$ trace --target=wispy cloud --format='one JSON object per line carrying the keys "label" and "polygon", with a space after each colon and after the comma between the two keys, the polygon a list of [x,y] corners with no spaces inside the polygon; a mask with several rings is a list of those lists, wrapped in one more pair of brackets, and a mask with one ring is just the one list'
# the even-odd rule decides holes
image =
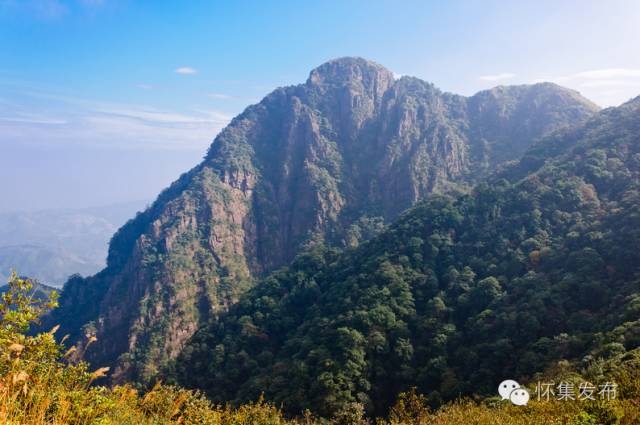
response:
{"label": "wispy cloud", "polygon": [[226,100],[231,98],[231,96],[225,94],[217,93],[209,93],[208,96],[209,97],[213,99],[222,100]]}
{"label": "wispy cloud", "polygon": [[500,74],[488,75],[480,76],[479,79],[485,81],[490,81],[492,82],[506,80],[511,79],[515,77],[515,74],[511,73],[498,73]]}
{"label": "wispy cloud", "polygon": [[0,122],[19,123],[31,124],[46,125],[62,125],[67,123],[67,120],[58,119],[54,117],[50,117],[41,115],[34,115],[22,113],[18,113],[12,116],[0,116]]}
{"label": "wispy cloud", "polygon": [[610,68],[606,69],[600,69],[581,72],[574,74],[572,78],[599,79],[626,78],[640,78],[640,69],[618,68]]}
{"label": "wispy cloud", "polygon": [[640,69],[636,68],[604,68],[581,71],[571,74],[538,78],[535,80],[540,80],[549,81],[572,88],[579,91],[584,95],[602,106],[613,106],[618,105],[636,96],[640,93]]}
{"label": "wispy cloud", "polygon": [[155,87],[151,84],[141,83],[137,84],[135,84],[135,87],[141,89],[146,90],[150,90],[154,88]]}
{"label": "wispy cloud", "polygon": [[581,83],[581,87],[591,88],[610,87],[640,87],[640,78],[636,81],[630,80],[614,80],[612,79],[608,80],[602,79],[604,80],[585,81]]}
{"label": "wispy cloud", "polygon": [[[60,97],[47,93],[31,93],[31,98],[19,103],[0,103],[0,142],[21,144],[72,144],[130,149],[173,150],[204,151],[218,132],[229,122],[231,117],[219,111],[208,109],[195,109],[180,111],[161,109],[143,105],[106,103],[83,99]],[[34,109],[34,104],[40,105]]]}
{"label": "wispy cloud", "polygon": [[197,72],[197,70],[193,68],[189,67],[180,67],[175,70],[176,73],[186,75],[196,74]]}
{"label": "wispy cloud", "polygon": [[116,105],[112,106],[97,106],[95,110],[101,114],[141,121],[149,123],[162,124],[196,124],[207,123],[211,116],[210,111],[196,115],[191,115],[165,111],[159,110],[153,108],[128,105]]}

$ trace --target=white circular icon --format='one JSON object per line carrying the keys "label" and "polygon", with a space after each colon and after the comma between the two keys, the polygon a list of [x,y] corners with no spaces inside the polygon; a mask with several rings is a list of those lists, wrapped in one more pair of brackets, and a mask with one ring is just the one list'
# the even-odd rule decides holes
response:
{"label": "white circular icon", "polygon": [[510,396],[511,392],[518,388],[520,388],[520,385],[514,380],[505,380],[500,383],[500,384],[498,388],[498,391],[503,400],[511,399],[510,398]]}
{"label": "white circular icon", "polygon": [[530,396],[527,390],[523,388],[515,388],[510,394],[509,400],[515,405],[519,406],[523,406],[527,404],[530,398]]}

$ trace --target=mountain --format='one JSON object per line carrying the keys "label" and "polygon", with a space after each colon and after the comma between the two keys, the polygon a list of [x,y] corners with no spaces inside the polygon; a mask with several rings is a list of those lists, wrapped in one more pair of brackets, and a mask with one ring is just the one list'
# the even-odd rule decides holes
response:
{"label": "mountain", "polygon": [[8,212],[0,213],[0,282],[6,282],[12,270],[16,270],[23,274],[55,286],[60,286],[73,274],[91,275],[104,267],[110,238],[121,225],[133,214],[144,207],[143,202],[129,202],[96,208],[49,210],[26,212]]}
{"label": "mountain", "polygon": [[[29,294],[36,300],[43,301],[47,301],[51,298],[49,298],[53,291],[56,291],[56,288],[48,286],[37,281],[38,280],[32,280],[32,288]],[[2,285],[0,288],[0,295],[5,294],[9,289],[9,285]]]}
{"label": "mountain", "polygon": [[327,417],[355,402],[363,403],[372,415],[384,414],[398,393],[415,386],[433,405],[462,396],[494,396],[496,384],[509,377],[534,388],[537,374],[572,362],[582,367],[598,365],[596,359],[617,357],[640,346],[640,97],[626,104],[600,112],[581,125],[556,132],[529,147],[522,159],[503,167],[468,193],[455,196],[433,194],[403,214],[386,231],[354,249],[340,250],[319,246],[298,256],[290,267],[274,272],[242,296],[234,307],[197,333],[179,356],[173,373],[182,384],[203,390],[215,401],[238,402],[257,399],[260,394],[294,414],[307,409]]}
{"label": "mountain", "polygon": [[177,179],[150,207],[120,228],[111,241],[106,268],[90,278],[73,277],[66,284],[58,308],[49,319],[77,339],[93,333],[99,340],[87,354],[91,363],[116,366],[112,379],[148,381],[182,350],[185,343],[202,324],[228,309],[261,276],[290,262],[299,251],[317,244],[356,245],[426,195],[460,188],[479,179],[503,161],[518,159],[532,142],[567,125],[577,125],[596,112],[598,108],[575,92],[552,84],[494,88],[469,98],[442,92],[430,84],[410,76],[395,80],[391,71],[361,58],[343,58],[328,62],[313,70],[305,84],[278,89],[239,115],[215,138],[203,162]]}
{"label": "mountain", "polygon": [[[63,248],[51,248],[41,245],[21,244],[0,247],[0,275],[1,282],[6,282],[12,270],[20,271],[39,280],[49,282],[53,285],[59,286],[74,273],[86,275],[94,273],[101,268],[100,261],[93,261],[73,254]],[[108,236],[104,242],[103,251],[106,251]]]}

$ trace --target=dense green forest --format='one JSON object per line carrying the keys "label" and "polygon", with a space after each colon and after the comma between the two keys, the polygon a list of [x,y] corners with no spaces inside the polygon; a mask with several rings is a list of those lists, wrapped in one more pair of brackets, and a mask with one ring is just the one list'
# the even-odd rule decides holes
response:
{"label": "dense green forest", "polygon": [[532,146],[520,161],[508,164],[468,193],[432,196],[409,210],[380,235],[354,249],[341,250],[319,246],[298,256],[290,266],[273,273],[240,298],[238,303],[195,335],[168,373],[182,384],[204,390],[213,401],[247,402],[262,395],[294,414],[306,409],[329,417],[352,403],[362,403],[369,414],[382,415],[394,402],[397,394],[414,386],[434,406],[462,395],[494,395],[496,384],[508,376],[529,383],[541,372],[564,360],[586,366],[600,359],[618,356],[640,346],[640,97],[622,106],[605,110],[584,124],[561,130]]}

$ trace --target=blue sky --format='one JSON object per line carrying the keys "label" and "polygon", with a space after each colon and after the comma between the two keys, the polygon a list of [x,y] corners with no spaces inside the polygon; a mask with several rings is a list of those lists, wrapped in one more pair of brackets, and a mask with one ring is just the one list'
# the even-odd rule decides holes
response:
{"label": "blue sky", "polygon": [[466,95],[497,85],[552,81],[575,89],[602,106],[617,105],[640,93],[640,2],[635,0],[581,1],[333,1],[299,2],[76,0],[0,0],[0,181],[0,210],[83,207],[140,199],[153,199],[162,188],[199,161],[214,136],[232,117],[276,87],[304,82],[311,69],[332,58],[354,54],[376,61],[398,74],[413,75],[432,82],[444,90]]}

